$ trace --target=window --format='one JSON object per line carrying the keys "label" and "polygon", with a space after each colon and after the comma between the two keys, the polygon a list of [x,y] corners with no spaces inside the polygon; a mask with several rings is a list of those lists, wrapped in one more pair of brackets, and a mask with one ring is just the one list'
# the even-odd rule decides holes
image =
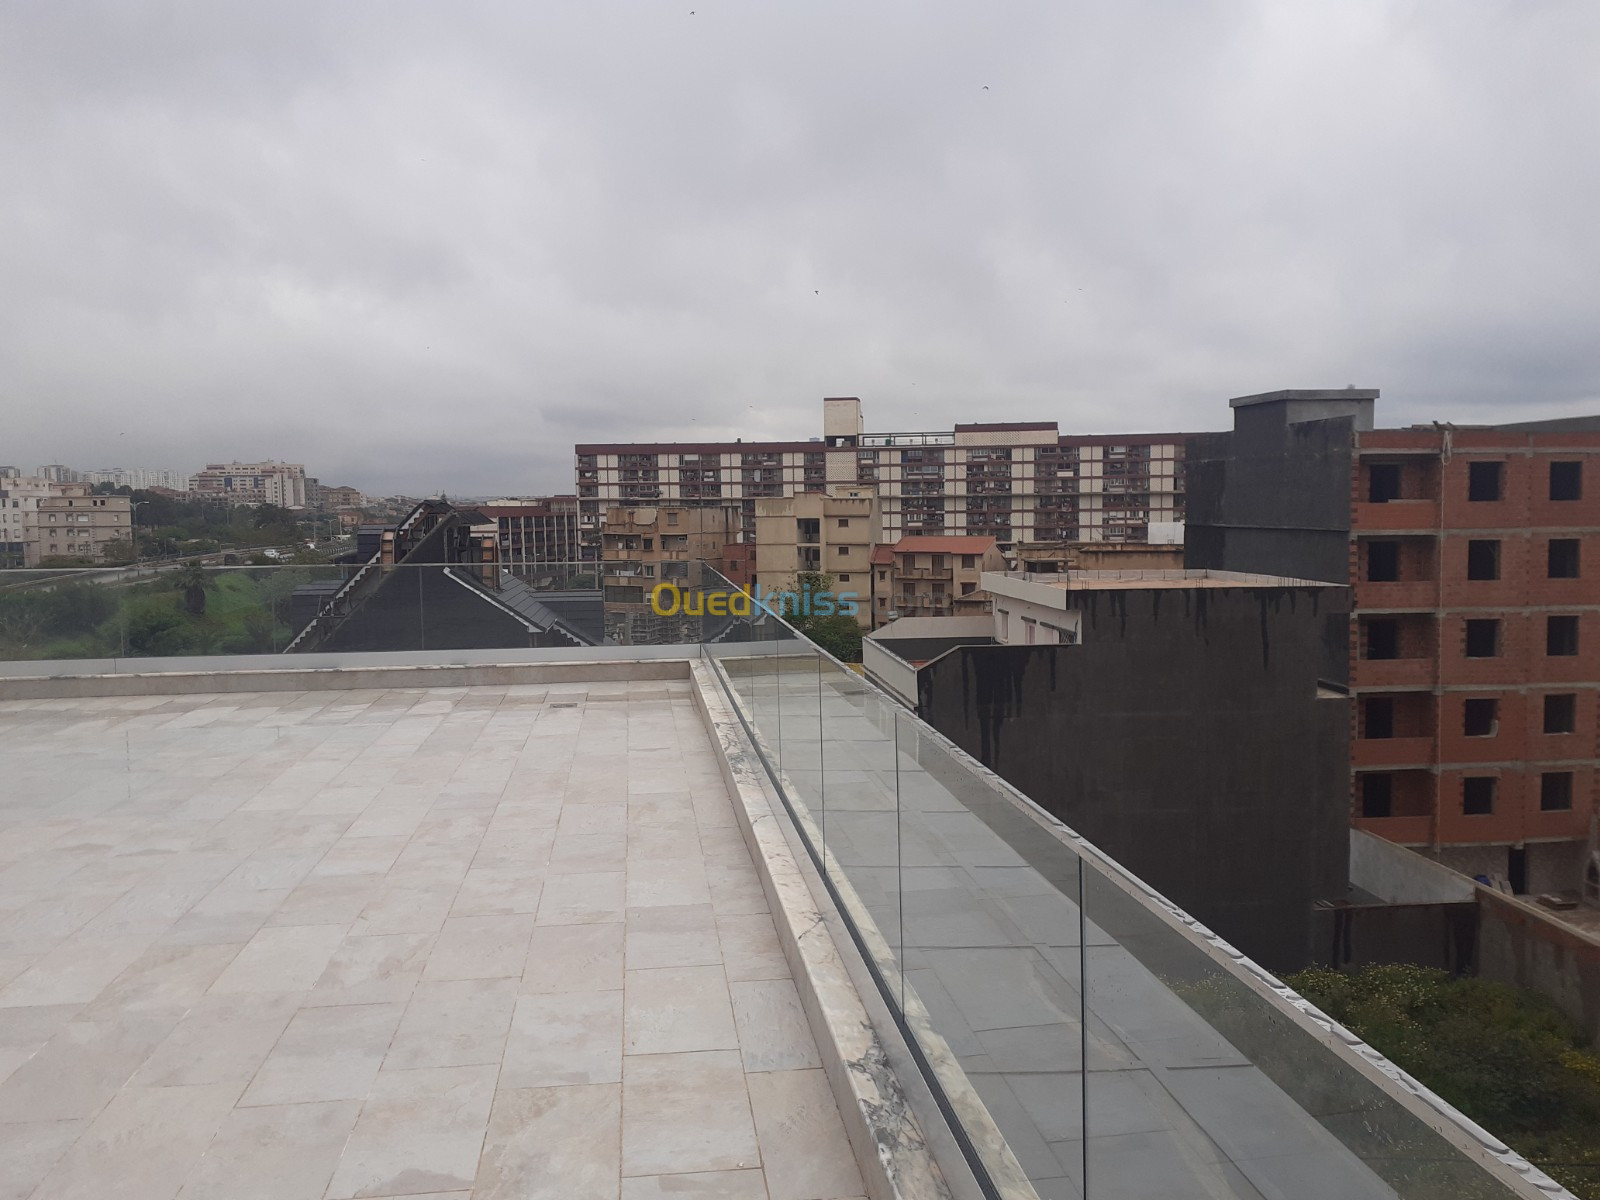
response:
{"label": "window", "polygon": [[667,514],[667,525],[674,526],[678,525],[680,513],[670,510]]}
{"label": "window", "polygon": [[653,549],[654,541],[653,537],[645,537],[643,540],[643,549],[649,551]]}
{"label": "window", "polygon": [[1372,541],[1367,544],[1367,573],[1366,577],[1369,582],[1390,582],[1399,580],[1399,543],[1395,541]]}
{"label": "window", "polygon": [[1366,739],[1388,739],[1394,737],[1394,702],[1392,698],[1384,697],[1372,697],[1365,700],[1363,706],[1363,734]]}
{"label": "window", "polygon": [[1008,610],[996,608],[996,611],[999,634],[1002,641],[1006,640],[1008,636],[1009,616]]}
{"label": "window", "polygon": [[1493,811],[1497,780],[1491,776],[1467,777],[1462,779],[1462,810],[1465,815],[1490,815]]}
{"label": "window", "polygon": [[1037,632],[1037,623],[1032,618],[1023,618],[1025,630],[1025,639],[1027,644],[1035,644]]}
{"label": "window", "polygon": [[1582,496],[1582,463],[1577,461],[1556,461],[1550,463],[1549,476],[1549,499],[1553,501],[1573,501],[1580,500]]}
{"label": "window", "polygon": [[1463,732],[1466,737],[1491,737],[1496,733],[1498,700],[1494,699],[1471,698],[1464,701],[1463,718]]}
{"label": "window", "polygon": [[976,583],[964,582],[961,586],[961,594],[964,596],[973,594],[976,589]]}
{"label": "window", "polygon": [[837,518],[837,528],[845,528],[849,527],[849,518]]}
{"label": "window", "polygon": [[839,574],[837,577],[837,582],[846,583],[850,582],[851,576],[848,574]]}
{"label": "window", "polygon": [[1567,811],[1572,808],[1573,786],[1573,772],[1543,772],[1540,778],[1540,811]]}
{"label": "window", "polygon": [[1400,468],[1398,464],[1387,464],[1375,463],[1368,466],[1369,498],[1370,502],[1381,503],[1400,498]]}
{"label": "window", "polygon": [[887,579],[888,573],[886,569],[879,569],[877,572],[877,577],[879,581],[886,581]]}
{"label": "window", "polygon": [[848,546],[839,546],[837,549],[838,553],[841,557],[848,556],[851,548]]}
{"label": "window", "polygon": [[1547,616],[1546,655],[1551,656],[1575,656],[1578,652],[1578,617],[1571,615]]}
{"label": "window", "polygon": [[1575,732],[1576,726],[1576,694],[1571,693],[1563,694],[1546,694],[1544,698],[1543,719],[1543,733],[1548,734],[1562,734]]}
{"label": "window", "polygon": [[1468,500],[1476,502],[1488,502],[1501,500],[1503,463],[1496,461],[1476,461],[1469,464]]}
{"label": "window", "polygon": [[1365,627],[1367,652],[1365,656],[1369,659],[1394,659],[1399,657],[1398,651],[1399,631],[1398,622],[1392,619],[1382,618],[1366,620]]}
{"label": "window", "polygon": [[1499,631],[1500,621],[1496,619],[1468,619],[1465,623],[1465,656],[1469,658],[1483,658],[1496,657],[1498,653]]}
{"label": "window", "polygon": [[1467,550],[1467,579],[1472,580],[1495,580],[1499,578],[1499,558],[1500,544],[1498,540],[1469,540]]}
{"label": "window", "polygon": [[1549,578],[1573,579],[1579,577],[1580,545],[1579,539],[1551,539],[1548,544],[1547,574]]}
{"label": "window", "polygon": [[941,570],[945,568],[946,564],[946,556],[942,554],[935,554],[931,556],[931,567],[935,570]]}
{"label": "window", "polygon": [[974,569],[976,566],[977,556],[973,555],[962,555],[962,569]]}
{"label": "window", "polygon": [[1392,776],[1384,773],[1369,773],[1361,776],[1361,816],[1368,818],[1382,818],[1392,815]]}

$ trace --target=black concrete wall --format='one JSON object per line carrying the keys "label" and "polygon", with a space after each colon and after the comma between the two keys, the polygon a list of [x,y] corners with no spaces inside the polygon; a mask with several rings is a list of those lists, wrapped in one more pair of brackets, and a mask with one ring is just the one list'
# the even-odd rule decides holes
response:
{"label": "black concrete wall", "polygon": [[1288,424],[1285,404],[1265,404],[1235,409],[1235,431],[1197,435],[1189,440],[1186,451],[1186,567],[1263,573],[1336,583],[1347,583],[1354,420],[1351,416]]}
{"label": "black concrete wall", "polygon": [[919,712],[932,725],[1181,906],[1271,969],[1288,972],[1319,958],[1313,943],[1312,903],[1345,895],[1347,878],[1348,700],[1317,697],[1326,617],[1338,588],[1243,588],[1079,592],[1084,637],[1080,645],[963,647],[929,664],[919,674]]}

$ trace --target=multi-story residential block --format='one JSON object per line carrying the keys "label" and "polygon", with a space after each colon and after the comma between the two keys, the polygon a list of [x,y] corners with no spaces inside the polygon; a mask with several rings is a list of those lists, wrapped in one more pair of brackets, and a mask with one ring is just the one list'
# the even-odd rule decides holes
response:
{"label": "multi-story residential block", "polygon": [[57,483],[37,477],[7,477],[0,489],[0,567],[37,566],[47,558],[103,558],[107,543],[131,537],[131,503],[128,497],[92,497],[88,483]]}
{"label": "multi-story residential block", "polygon": [[158,469],[114,467],[82,472],[81,481],[91,484],[110,484],[116,487],[127,487],[137,490],[147,490],[158,487],[182,492],[189,489],[191,477],[187,473],[168,469]]}
{"label": "multi-story residential block", "polygon": [[[701,565],[721,561],[726,544],[740,541],[742,520],[739,506],[703,507],[670,505],[650,508],[616,506],[607,511],[601,535],[601,548],[606,637],[622,644],[656,644],[682,638],[698,628],[697,595],[704,587],[717,587],[722,580],[708,576]],[[662,583],[671,583],[681,599],[676,612],[659,613],[651,600],[652,590]]]}
{"label": "multi-story residential block", "polygon": [[1578,891],[1587,874],[1600,879],[1594,844],[1600,704],[1600,418],[1475,427],[1372,428],[1376,391],[1274,393],[1235,400],[1236,431],[1197,439],[1191,449],[1194,500],[1188,539],[1190,566],[1283,570],[1353,584],[1353,619],[1339,619],[1332,672],[1346,674],[1356,700],[1352,746],[1352,821],[1356,826],[1424,851],[1460,871],[1506,880],[1516,892]]}
{"label": "multi-story residential block", "polygon": [[342,508],[362,508],[366,502],[363,494],[357,488],[346,486],[324,486],[319,488],[318,498],[320,507],[326,511],[335,511]]}
{"label": "multi-story residential block", "polygon": [[308,505],[306,472],[303,465],[269,461],[257,463],[210,464],[191,478],[191,489],[202,499],[220,499],[234,505],[253,505],[270,504],[286,508],[300,508]]}
{"label": "multi-story residential block", "polygon": [[36,532],[27,545],[28,565],[33,566],[56,557],[103,559],[109,543],[131,541],[131,502],[128,496],[93,496],[86,485],[61,485],[59,494],[41,497],[33,516]]}
{"label": "multi-story residential block", "polygon": [[882,534],[875,488],[856,484],[832,484],[825,493],[812,492],[789,498],[756,500],[755,582],[770,592],[787,588],[801,572],[823,573],[833,578],[833,591],[858,603],[857,619],[864,628],[871,625],[871,555]]}
{"label": "multi-story residential block", "polygon": [[568,495],[519,499],[501,499],[474,505],[475,510],[494,520],[497,524],[501,566],[514,571],[534,565],[574,563],[582,559],[578,526],[577,497]]}
{"label": "multi-story residential block", "polygon": [[755,541],[755,501],[822,492],[837,484],[871,485],[877,489],[885,539],[914,534],[991,536],[1004,547],[1027,541],[1146,541],[1152,523],[1168,525],[1183,521],[1185,434],[1061,435],[1055,422],[972,423],[937,432],[865,433],[858,398],[825,398],[822,439],[799,442],[581,444],[575,446],[577,490],[584,530],[597,533],[603,512],[612,505],[740,503],[747,540]]}
{"label": "multi-story residential block", "polygon": [[1005,561],[994,538],[973,536],[905,536],[891,545],[880,546],[873,556],[872,609],[874,625],[896,617],[973,615],[988,611],[988,596],[981,593],[983,572],[1005,571]]}
{"label": "multi-story residential block", "polygon": [[61,464],[47,464],[39,467],[35,473],[35,477],[44,481],[52,483],[74,483],[80,481],[80,473],[76,470]]}

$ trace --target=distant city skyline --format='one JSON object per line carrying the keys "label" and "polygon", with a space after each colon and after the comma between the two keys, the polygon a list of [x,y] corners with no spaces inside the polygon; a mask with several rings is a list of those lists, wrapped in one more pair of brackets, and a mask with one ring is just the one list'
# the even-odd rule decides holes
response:
{"label": "distant city skyline", "polygon": [[1591,65],[1600,57],[1600,6],[1476,0],[1445,8],[1388,3],[1116,5],[910,3],[559,8],[477,0],[448,9],[402,0],[384,5],[95,6],[9,5],[0,16],[0,219],[13,231],[0,275],[0,401],[7,414],[5,461],[193,465],[236,457],[314,463],[317,476],[380,493],[541,493],[564,489],[575,442],[804,438],[819,395],[861,395],[881,428],[943,427],[977,410],[1084,434],[1224,427],[1226,397],[1284,388],[1379,387],[1383,423],[1510,421],[1600,411],[1600,176],[1582,151],[1600,118]]}

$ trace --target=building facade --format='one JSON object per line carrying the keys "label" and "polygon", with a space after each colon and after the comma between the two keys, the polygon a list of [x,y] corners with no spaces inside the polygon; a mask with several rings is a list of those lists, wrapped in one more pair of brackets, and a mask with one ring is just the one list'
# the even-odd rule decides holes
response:
{"label": "building facade", "polygon": [[1600,753],[1600,594],[1600,418],[1477,427],[1374,428],[1375,391],[1273,393],[1234,401],[1236,431],[1196,438],[1190,452],[1192,504],[1186,539],[1188,565],[1240,570],[1273,569],[1351,583],[1353,612],[1328,638],[1329,670],[1348,682],[1355,698],[1351,747],[1352,824],[1422,851],[1458,870],[1508,883],[1515,892],[1580,891],[1587,873],[1600,872],[1594,838]]}
{"label": "building facade", "polygon": [[747,540],[755,541],[755,501],[824,492],[832,485],[866,485],[877,491],[885,541],[916,534],[989,536],[1004,547],[1031,541],[1147,541],[1151,524],[1170,525],[1184,520],[1184,434],[1061,435],[1055,422],[972,423],[934,432],[866,433],[857,397],[825,398],[822,438],[795,442],[578,444],[575,448],[575,476],[583,529],[597,533],[604,512],[613,505],[740,503]]}
{"label": "building facade", "polygon": [[923,617],[979,614],[988,610],[988,596],[980,594],[984,572],[1004,571],[1006,563],[993,537],[967,536],[907,536],[877,550],[873,557],[872,609],[875,625],[900,617]]}
{"label": "building facade", "polygon": [[871,556],[882,535],[875,489],[859,485],[831,485],[825,493],[807,493],[790,498],[756,500],[755,582],[769,591],[785,590],[801,572],[823,573],[833,578],[833,589],[838,595],[853,597],[858,605],[857,619],[864,628],[871,625]]}
{"label": "building facade", "polygon": [[535,565],[573,563],[581,560],[577,503],[576,496],[553,496],[516,500],[497,500],[472,506],[479,512],[494,519],[498,528],[501,566],[513,571]]}
{"label": "building facade", "polygon": [[108,545],[114,542],[128,543],[130,554],[132,547],[131,502],[128,496],[93,496],[86,485],[62,485],[61,493],[40,498],[35,512],[36,536],[29,544],[29,566],[35,566],[54,558],[85,558],[98,561],[104,559]]}
{"label": "building facade", "polygon": [[[726,544],[740,541],[743,517],[738,506],[706,507],[671,505],[651,508],[615,506],[607,512],[601,535],[601,563],[606,639],[617,644],[660,644],[680,641],[700,628],[698,593],[721,583],[720,577],[710,577],[701,565],[721,562]],[[652,601],[652,591],[661,584],[672,584],[679,601],[674,612],[662,613]]]}
{"label": "building facade", "polygon": [[191,478],[191,488],[200,498],[221,500],[232,505],[255,505],[270,504],[286,508],[303,508],[309,503],[305,469],[303,465],[269,461],[257,463],[210,464]]}
{"label": "building facade", "polygon": [[128,468],[116,467],[82,472],[81,481],[91,484],[110,484],[116,487],[127,487],[137,490],[147,490],[158,487],[183,492],[189,490],[191,477],[187,473],[168,469]]}

